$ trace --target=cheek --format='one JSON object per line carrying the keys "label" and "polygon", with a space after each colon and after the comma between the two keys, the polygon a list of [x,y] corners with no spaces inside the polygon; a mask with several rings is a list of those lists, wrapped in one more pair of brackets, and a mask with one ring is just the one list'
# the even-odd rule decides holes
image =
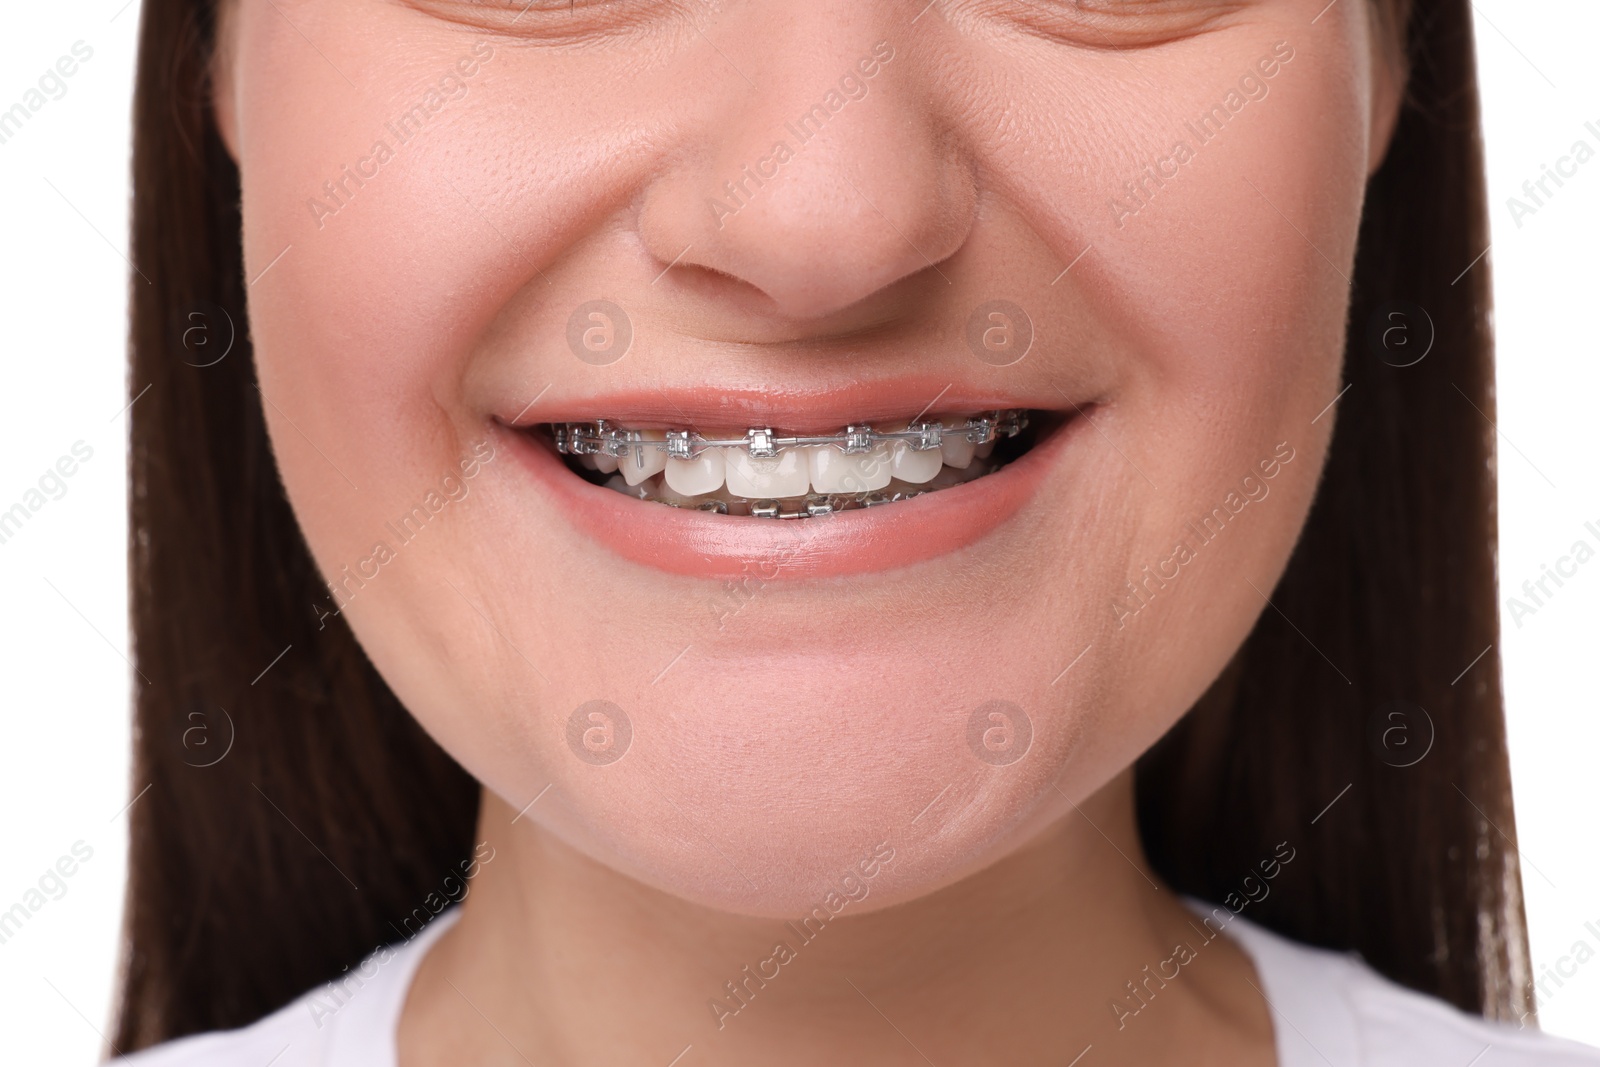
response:
{"label": "cheek", "polygon": [[[467,354],[501,316],[530,323],[538,336],[561,336],[560,326],[545,329],[546,308],[567,309],[594,294],[554,283],[542,269],[632,179],[625,153],[600,143],[618,126],[599,113],[577,62],[556,57],[533,78],[526,55],[419,16],[366,5],[304,4],[290,11],[293,27],[269,4],[245,4],[240,29],[243,207],[251,328],[275,455],[313,552],[331,580],[346,568],[359,574],[380,544],[398,550],[392,522],[415,507],[484,436],[484,425],[460,397]],[[384,581],[392,610],[407,604],[423,615],[440,597],[419,589],[402,599],[403,580]],[[434,548],[418,541],[402,554],[420,565]],[[459,522],[474,506],[452,503],[447,511]],[[530,400],[548,382],[527,382]],[[386,576],[417,568],[384,566]]]}
{"label": "cheek", "polygon": [[[1162,732],[1207,686],[1259,616],[1299,533],[1314,493],[1336,412],[1322,413],[1339,393],[1350,272],[1365,183],[1365,101],[1359,86],[1359,35],[1307,34],[1302,26],[1264,24],[1214,35],[1215,44],[1167,69],[1149,94],[1130,94],[1126,65],[1114,62],[1064,81],[1045,56],[1034,68],[1022,60],[967,87],[999,134],[985,144],[994,180],[1063,265],[1076,261],[1062,301],[1126,354],[1124,388],[1096,420],[1103,448],[1099,484],[1117,487],[1096,501],[1095,554],[1060,565],[1044,586],[1085,591],[1086,608],[1115,621],[1094,646],[1097,672],[1116,692],[1104,730],[1089,729],[1090,745],[1130,758]],[[1295,50],[1255,100],[1238,90],[1239,80],[1282,40]],[[1282,450],[1293,450],[1261,500],[1250,501],[1241,483]],[[1090,109],[1112,117],[1064,129],[1059,115]],[[1200,120],[1218,106],[1227,120],[1203,129]],[[1006,130],[1047,131],[1043,137],[1005,137]]]}
{"label": "cheek", "polygon": [[[1130,94],[1127,69],[1111,60],[1064,80],[1046,52],[1033,69],[992,79],[969,91],[993,117],[993,128],[1051,131],[1041,138],[998,137],[986,146],[996,183],[1030,216],[1062,264],[1078,259],[1071,273],[1087,313],[1138,357],[1127,361],[1154,386],[1218,416],[1275,418],[1285,414],[1264,399],[1316,401],[1307,421],[1336,393],[1350,267],[1365,182],[1365,104],[1352,69],[1359,69],[1349,40],[1305,34],[1303,27],[1265,23],[1215,35],[1203,54],[1183,57],[1143,94]],[[1275,48],[1293,47],[1259,100],[1246,97],[1238,82]],[[1101,121],[1063,126],[1062,111],[1105,115]]]}
{"label": "cheek", "polygon": [[[437,195],[423,196],[416,182],[429,157],[420,137],[403,144],[389,121],[450,70],[457,56],[443,51],[385,63],[339,43],[362,40],[338,27],[336,5],[296,5],[291,14],[301,31],[326,44],[323,57],[310,52],[304,38],[269,4],[244,4],[241,9],[240,97],[243,102],[241,161],[245,247],[251,323],[261,387],[279,466],[314,553],[329,573],[370,555],[378,541],[393,541],[382,523],[448,474],[464,433],[447,416],[453,355],[441,340],[463,324],[456,269],[463,256],[445,245],[445,206]],[[449,104],[434,122],[447,121]]]}

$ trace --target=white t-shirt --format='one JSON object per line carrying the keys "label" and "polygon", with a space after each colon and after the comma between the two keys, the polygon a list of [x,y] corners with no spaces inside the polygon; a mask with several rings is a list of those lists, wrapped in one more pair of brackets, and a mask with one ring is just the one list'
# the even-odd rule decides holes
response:
{"label": "white t-shirt", "polygon": [[[1379,975],[1358,958],[1294,942],[1236,915],[1224,927],[1253,961],[1272,1012],[1278,1067],[1600,1067],[1600,1049],[1467,1015],[1437,999],[1404,988]],[[458,918],[459,909],[452,907],[405,944],[380,949],[338,983],[317,988],[262,1020],[238,1030],[194,1035],[112,1062],[118,1067],[397,1067],[396,1030],[413,975],[432,942]],[[1188,899],[1193,910],[1209,915],[1212,906]]]}

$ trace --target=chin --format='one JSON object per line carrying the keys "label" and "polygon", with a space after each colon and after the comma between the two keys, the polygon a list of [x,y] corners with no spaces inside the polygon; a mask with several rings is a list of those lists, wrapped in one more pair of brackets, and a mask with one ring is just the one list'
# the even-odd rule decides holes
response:
{"label": "chin", "polygon": [[[832,654],[764,661],[742,670],[721,662],[668,691],[631,694],[619,700],[588,700],[527,725],[529,736],[566,738],[564,748],[514,768],[503,745],[492,766],[471,768],[494,787],[513,813],[539,798],[522,816],[588,858],[682,900],[718,911],[773,918],[797,918],[820,905],[835,914],[862,914],[929,894],[996,860],[1067,801],[1055,785],[1077,754],[1086,726],[1067,710],[1065,694],[1005,692],[993,670],[1005,661],[954,667],[950,681],[938,684],[916,663],[892,670],[870,653],[847,658]],[[1075,799],[1088,791],[1079,783],[1065,786]]]}

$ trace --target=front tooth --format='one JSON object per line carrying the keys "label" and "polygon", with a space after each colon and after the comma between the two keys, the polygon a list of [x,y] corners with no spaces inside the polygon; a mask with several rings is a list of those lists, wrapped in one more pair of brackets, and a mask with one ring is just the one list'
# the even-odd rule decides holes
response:
{"label": "front tooth", "polygon": [[848,454],[831,445],[816,446],[811,450],[810,477],[812,489],[820,493],[855,493],[879,490],[887,486],[892,476],[890,451],[884,444],[877,444],[866,453]]}
{"label": "front tooth", "polygon": [[937,475],[943,464],[943,453],[938,449],[914,450],[906,440],[895,440],[890,447],[890,465],[892,476],[905,482],[920,484],[928,481]]}
{"label": "front tooth", "polygon": [[665,467],[665,483],[679,494],[690,496],[712,493],[724,486],[726,462],[721,450],[717,448],[704,448],[692,459],[668,458]]}
{"label": "front tooth", "polygon": [[975,454],[976,445],[963,435],[947,433],[943,437],[941,447],[942,463],[958,469],[966,469],[971,463]]}
{"label": "front tooth", "polygon": [[[665,484],[660,485],[654,496],[658,500],[666,503],[692,507],[702,502],[704,498],[693,494],[684,494],[676,491],[666,479],[662,479]],[[670,462],[668,470],[670,471]]]}
{"label": "front tooth", "polygon": [[[629,486],[635,486],[665,469],[667,458],[666,451],[652,447],[645,446],[631,449],[619,457],[619,470]],[[661,430],[644,430],[640,432],[644,441],[665,441],[665,432]]]}
{"label": "front tooth", "polygon": [[729,493],[742,497],[779,499],[806,495],[810,485],[811,476],[805,448],[791,447],[782,449],[777,456],[768,458],[751,457],[745,447],[733,446],[719,449],[725,461],[725,481]]}

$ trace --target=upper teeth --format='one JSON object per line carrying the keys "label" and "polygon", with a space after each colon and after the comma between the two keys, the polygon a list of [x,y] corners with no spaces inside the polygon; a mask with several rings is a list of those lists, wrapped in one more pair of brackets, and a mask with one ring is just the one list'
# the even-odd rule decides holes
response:
{"label": "upper teeth", "polygon": [[616,457],[641,451],[656,451],[672,458],[691,459],[707,448],[743,448],[754,458],[773,458],[787,448],[829,445],[846,454],[866,454],[877,445],[900,441],[917,451],[933,451],[952,438],[976,445],[1017,434],[1028,424],[1026,411],[1004,410],[968,417],[959,425],[946,426],[940,421],[918,421],[896,430],[879,431],[866,424],[852,425],[834,435],[780,436],[770,427],[751,428],[742,437],[719,439],[706,437],[693,430],[650,431],[625,429],[602,419],[587,423],[558,423],[551,426],[558,452],[574,454],[604,454]]}
{"label": "upper teeth", "polygon": [[833,435],[780,436],[767,427],[749,429],[742,437],[710,438],[691,430],[625,429],[605,421],[553,424],[552,430],[558,452],[580,456],[585,464],[606,473],[618,472],[629,486],[639,486],[661,473],[667,490],[682,497],[705,496],[725,488],[732,496],[761,500],[803,497],[807,494],[857,494],[886,489],[893,480],[910,486],[931,483],[945,466],[966,470],[976,457],[986,457],[997,438],[1015,436],[1029,423],[1025,411],[996,411],[973,416],[949,426],[937,421],[912,423],[901,429],[881,431],[855,424]]}

